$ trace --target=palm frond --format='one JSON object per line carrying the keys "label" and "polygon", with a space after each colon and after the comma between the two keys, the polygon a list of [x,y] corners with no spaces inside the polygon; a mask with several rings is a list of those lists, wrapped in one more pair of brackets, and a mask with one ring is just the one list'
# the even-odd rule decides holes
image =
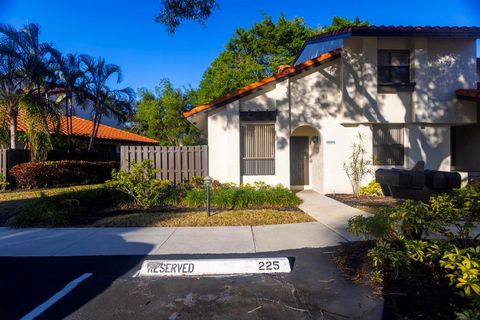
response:
{"label": "palm frond", "polygon": [[117,74],[117,83],[119,83],[121,82],[123,77],[121,68],[117,65],[113,64],[106,64],[104,67],[104,72],[103,70],[104,76],[104,77],[108,79],[111,76],[115,74]]}

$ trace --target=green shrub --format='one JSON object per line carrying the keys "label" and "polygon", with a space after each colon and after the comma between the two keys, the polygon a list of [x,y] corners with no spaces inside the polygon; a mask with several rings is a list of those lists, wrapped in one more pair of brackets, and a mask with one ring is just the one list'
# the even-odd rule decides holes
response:
{"label": "green shrub", "polygon": [[100,162],[72,161],[66,160],[64,161],[57,161],[35,162],[24,163],[15,165],[9,172],[13,186],[20,189],[31,188],[39,188],[59,186],[66,186],[80,184],[90,184],[101,183],[110,178],[112,170],[118,167],[118,162]]}
{"label": "green shrub", "polygon": [[88,218],[89,213],[94,214],[95,211],[118,205],[126,199],[122,195],[101,185],[95,185],[79,191],[70,191],[52,196],[41,195],[41,197],[21,208],[18,215],[7,221],[7,225],[13,227],[55,227],[71,225]]}
{"label": "green shrub", "polygon": [[[473,234],[475,224],[480,222],[480,184],[475,184],[453,191],[449,194],[441,194],[432,196],[428,205],[420,201],[407,200],[395,208],[380,210],[372,216],[357,216],[350,219],[347,230],[357,236],[362,235],[375,238],[375,246],[367,253],[374,265],[372,279],[381,281],[385,274],[396,275],[405,271],[407,276],[413,272],[413,267],[423,265],[435,270],[440,270],[449,279],[452,286],[458,289],[460,294],[467,298],[467,307],[457,314],[457,319],[477,319],[480,314],[480,247],[478,243],[480,235]],[[423,236],[432,232],[446,236],[446,241],[424,240]],[[452,224],[457,230],[450,231]]]}
{"label": "green shrub", "polygon": [[204,189],[195,188],[186,191],[182,201],[185,206],[195,208],[204,207],[206,203],[206,190]]}
{"label": "green shrub", "polygon": [[131,167],[129,172],[121,170],[120,171],[114,170],[112,173],[112,179],[105,182],[108,188],[117,190],[129,196],[136,204],[146,208],[157,206],[174,205],[178,203],[179,199],[179,191],[170,180],[157,180],[156,175],[158,171],[153,167],[153,163],[149,159],[138,163],[132,163]]}
{"label": "green shrub", "polygon": [[3,191],[5,191],[9,184],[9,183],[4,175],[0,173],[0,192]]}
{"label": "green shrub", "polygon": [[433,196],[430,200],[430,207],[433,214],[434,215],[445,224],[455,225],[455,232],[450,231],[447,227],[441,232],[451,240],[457,239],[462,242],[463,246],[467,246],[474,235],[472,235],[475,223],[480,223],[480,183],[476,183],[460,189],[455,190],[449,194],[444,194]]}
{"label": "green shrub", "polygon": [[368,196],[377,197],[383,196],[383,195],[380,184],[378,183],[374,180],[373,180],[366,186],[364,186],[360,187],[360,189],[359,194]]}
{"label": "green shrub", "polygon": [[403,235],[407,238],[418,240],[420,239],[424,233],[429,233],[442,230],[442,220],[437,217],[429,208],[428,205],[421,201],[407,200],[394,209],[401,224]]}
{"label": "green shrub", "polygon": [[377,281],[381,281],[383,275],[385,271],[392,271],[396,273],[401,267],[409,265],[409,261],[403,246],[398,242],[392,242],[380,239],[375,242],[375,246],[368,251],[368,255],[372,260],[374,267],[373,276],[373,280]]}
{"label": "green shrub", "polygon": [[373,215],[365,216],[361,215],[355,216],[349,219],[348,222],[347,231],[357,236],[364,235],[370,238],[385,239],[397,239],[400,225],[400,222],[398,221],[395,209],[391,208],[381,208]]}
{"label": "green shrub", "polygon": [[[247,184],[238,186],[230,183],[225,183],[211,188],[211,205],[217,208],[224,209],[266,207],[272,208],[285,207],[294,207],[300,205],[300,199],[292,192],[286,188],[280,185],[274,186],[268,186],[262,183],[257,183],[253,185]],[[185,196],[182,201],[185,206],[190,207],[202,207],[206,205],[206,190],[204,186],[200,188],[194,188],[185,191]]]}
{"label": "green shrub", "polygon": [[480,246],[461,249],[454,245],[450,250],[446,251],[440,262],[440,264],[446,271],[451,284],[461,290],[461,294],[470,297],[477,299],[480,299]]}
{"label": "green shrub", "polygon": [[199,176],[193,176],[188,183],[189,184],[194,188],[201,188],[205,185],[204,178],[205,177]]}

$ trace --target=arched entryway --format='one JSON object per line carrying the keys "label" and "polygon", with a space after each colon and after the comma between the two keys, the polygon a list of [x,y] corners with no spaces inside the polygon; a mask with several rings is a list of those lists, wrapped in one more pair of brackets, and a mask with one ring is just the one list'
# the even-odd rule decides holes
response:
{"label": "arched entryway", "polygon": [[302,125],[293,130],[290,136],[290,184],[292,189],[312,189],[323,193],[323,164],[322,143],[320,134],[317,129],[307,125]]}

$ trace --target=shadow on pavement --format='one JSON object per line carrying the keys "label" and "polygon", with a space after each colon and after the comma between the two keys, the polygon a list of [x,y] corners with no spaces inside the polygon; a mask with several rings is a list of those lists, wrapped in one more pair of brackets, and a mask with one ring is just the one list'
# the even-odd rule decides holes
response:
{"label": "shadow on pavement", "polygon": [[[62,319],[67,317],[102,293],[116,280],[124,276],[133,275],[140,267],[146,255],[132,255],[130,256],[94,256],[72,257],[0,257],[0,319],[19,319],[33,310],[64,288],[67,284],[85,273],[92,273],[91,277],[82,282],[72,291],[35,319]],[[149,253],[154,245],[134,242],[127,242],[120,236],[113,234],[104,240],[113,246],[122,246],[131,251]]]}

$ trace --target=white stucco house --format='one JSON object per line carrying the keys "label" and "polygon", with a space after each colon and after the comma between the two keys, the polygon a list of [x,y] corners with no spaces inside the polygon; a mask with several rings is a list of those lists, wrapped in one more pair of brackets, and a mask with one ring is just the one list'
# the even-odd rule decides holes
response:
{"label": "white stucco house", "polygon": [[351,154],[351,147],[359,133],[364,137],[364,145],[377,167],[391,167],[410,168],[419,160],[424,160],[427,168],[432,169],[461,171],[464,177],[480,172],[480,116],[478,110],[480,98],[480,67],[477,59],[476,42],[480,37],[480,27],[399,27],[370,26],[348,28],[315,36],[306,41],[292,66],[286,66],[273,76],[234,91],[209,103],[196,107],[185,113],[186,117],[208,136],[210,176],[223,182],[247,183],[257,181],[297,188],[312,189],[322,193],[351,192],[351,186],[342,165]]}

